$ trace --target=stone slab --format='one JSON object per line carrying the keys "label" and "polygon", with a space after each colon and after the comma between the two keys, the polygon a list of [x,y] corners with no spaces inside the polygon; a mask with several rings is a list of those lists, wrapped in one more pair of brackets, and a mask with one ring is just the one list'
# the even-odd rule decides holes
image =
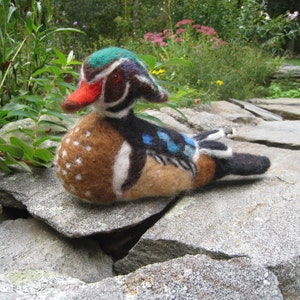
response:
{"label": "stone slab", "polygon": [[187,108],[180,108],[179,111],[186,117],[184,118],[181,114],[170,108],[163,108],[162,111],[168,113],[176,119],[185,124],[186,124],[197,132],[202,131],[222,128],[227,132],[231,132],[233,127],[238,125],[229,120],[225,116],[217,115],[208,111],[198,109],[202,111],[196,111],[195,109]]}
{"label": "stone slab", "polygon": [[[207,109],[208,111],[212,113],[223,117],[230,121],[240,124],[251,124],[256,123],[258,122],[258,118],[252,113],[244,109],[240,106],[235,104],[228,101],[213,101],[215,102],[211,102]],[[198,109],[202,109],[201,105]]]}
{"label": "stone slab", "polygon": [[230,137],[236,140],[254,142],[279,147],[297,150],[300,149],[300,121],[291,120],[293,121],[263,121],[255,126],[243,126],[236,129]]}
{"label": "stone slab", "polygon": [[298,66],[287,64],[282,64],[277,72],[274,76],[274,78],[279,78],[277,79],[283,78],[283,79],[291,77],[294,78],[300,78],[300,67]]}
{"label": "stone slab", "polygon": [[29,299],[33,297],[40,299],[86,299],[108,299],[112,300],[133,299],[200,299],[204,300],[213,299],[249,299],[254,300],[267,299],[278,300],[283,298],[279,289],[277,279],[271,272],[264,268],[253,265],[248,259],[233,259],[229,261],[216,261],[204,256],[199,255],[195,256],[187,256],[169,261],[161,264],[150,265],[128,275],[108,278],[96,283],[87,284],[71,278],[49,273],[38,272],[16,273],[9,273],[0,275],[0,299],[5,295],[5,300],[16,299]]}
{"label": "stone slab", "polygon": [[243,101],[235,99],[228,99],[228,101],[229,101],[237,105],[238,105],[246,110],[263,119],[266,121],[281,121],[282,119],[281,115],[275,114],[267,110],[261,108],[253,104],[246,101]]}
{"label": "stone slab", "polygon": [[[270,268],[276,268],[282,264],[286,266],[300,256],[300,157],[297,151],[279,149],[247,143],[231,143],[235,151],[255,153],[269,156],[272,166],[266,175],[250,178],[232,177],[222,180],[195,193],[183,197],[170,211],[145,233],[125,258],[115,263],[115,269],[121,273],[128,273],[144,265],[188,254],[202,253],[217,259],[235,257],[250,257],[254,263]],[[300,276],[295,282],[295,278],[289,278],[293,287],[300,293]],[[300,272],[300,265],[294,267]]]}
{"label": "stone slab", "polygon": [[292,120],[299,120],[300,118],[300,99],[288,98],[266,99],[255,99],[257,98],[249,100],[249,101],[254,104],[262,108],[277,114],[281,116],[285,119]]}
{"label": "stone slab", "polygon": [[[22,203],[32,215],[44,221],[61,233],[70,237],[80,237],[100,233],[105,233],[130,227],[136,225],[152,216],[161,212],[171,201],[171,199],[151,199],[140,201],[123,203],[119,203],[109,206],[97,206],[85,203],[79,200],[74,198],[65,191],[56,177],[54,168],[48,169],[35,168],[32,174],[25,172],[17,172],[12,175],[8,175],[0,173],[0,192],[4,193],[11,196],[16,200]],[[0,197],[0,204],[2,203]]]}
{"label": "stone slab", "polygon": [[35,269],[38,270],[49,271],[67,275],[80,279],[86,282],[96,282],[113,275],[112,270],[112,259],[102,252],[97,242],[89,238],[78,240],[70,240],[63,237],[48,226],[40,221],[32,219],[18,219],[12,222],[11,220],[2,222],[0,228],[0,238],[1,242],[0,251],[0,274],[10,271],[10,272],[22,270],[22,271]]}

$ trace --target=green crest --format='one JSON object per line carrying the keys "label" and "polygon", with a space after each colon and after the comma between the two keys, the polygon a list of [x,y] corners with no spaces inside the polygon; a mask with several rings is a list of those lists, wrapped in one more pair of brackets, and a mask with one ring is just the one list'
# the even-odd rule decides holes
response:
{"label": "green crest", "polygon": [[140,61],[133,52],[130,51],[122,48],[114,47],[110,47],[95,52],[89,57],[87,62],[89,66],[96,68],[101,68],[105,66],[113,61],[123,58],[127,58],[131,60],[144,67]]}

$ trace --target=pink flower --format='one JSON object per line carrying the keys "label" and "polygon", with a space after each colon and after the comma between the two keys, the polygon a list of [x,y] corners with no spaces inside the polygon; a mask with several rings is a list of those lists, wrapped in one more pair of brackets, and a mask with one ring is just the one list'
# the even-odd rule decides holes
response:
{"label": "pink flower", "polygon": [[192,25],[193,30],[194,29],[199,28],[201,28],[201,25],[199,24],[196,24]]}
{"label": "pink flower", "polygon": [[165,37],[169,39],[170,37],[171,39],[172,31],[171,29],[165,29],[163,32],[163,33],[165,36]]}
{"label": "pink flower", "polygon": [[185,40],[183,39],[178,37],[178,39],[177,37],[175,41],[178,42],[183,42]]}
{"label": "pink flower", "polygon": [[162,37],[157,36],[153,39],[153,43],[158,44],[159,44],[163,42],[164,42]]}
{"label": "pink flower", "polygon": [[146,40],[153,40],[153,39],[155,35],[151,32],[147,32],[149,33],[144,34],[143,38]]}
{"label": "pink flower", "polygon": [[208,35],[213,35],[217,34],[215,30],[213,29],[215,28],[205,26],[201,26],[200,29],[197,30],[197,32],[202,33],[205,35],[210,36]]}
{"label": "pink flower", "polygon": [[182,33],[186,32],[186,30],[181,28],[176,30],[176,35],[178,35]]}
{"label": "pink flower", "polygon": [[178,22],[177,22],[175,26],[178,27],[182,25],[185,25],[194,23],[194,21],[189,19],[184,19],[182,20]]}

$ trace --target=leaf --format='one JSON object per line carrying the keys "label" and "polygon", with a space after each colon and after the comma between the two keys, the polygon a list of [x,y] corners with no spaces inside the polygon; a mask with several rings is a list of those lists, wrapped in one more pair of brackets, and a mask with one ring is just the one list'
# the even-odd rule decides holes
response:
{"label": "leaf", "polygon": [[183,118],[184,119],[187,121],[188,121],[188,119],[186,115],[174,106],[169,103],[166,104],[166,105],[171,108],[173,109],[180,114]]}
{"label": "leaf", "polygon": [[53,165],[51,161],[50,162],[46,162],[34,161],[34,165],[37,166],[48,168],[51,168]]}
{"label": "leaf", "polygon": [[7,117],[11,117],[15,116],[20,117],[24,117],[29,118],[35,121],[35,122],[37,121],[36,114],[33,113],[33,112],[21,110],[14,110],[9,112],[8,111]]}
{"label": "leaf", "polygon": [[38,159],[47,163],[51,161],[52,161],[52,160],[54,156],[54,154],[50,151],[48,149],[42,148],[38,148],[40,149],[36,149],[34,157]]}
{"label": "leaf", "polygon": [[55,60],[55,62],[62,65],[66,65],[67,63],[67,59],[63,53],[57,49],[55,48],[53,48],[53,50],[55,53],[55,55],[59,58]]}
{"label": "leaf", "polygon": [[50,110],[43,110],[43,115],[47,115],[54,116],[61,120],[63,120],[69,123],[74,124],[74,120],[65,115],[65,114],[58,112]]}
{"label": "leaf", "polygon": [[150,70],[153,70],[156,66],[156,57],[152,55],[138,55],[138,57],[142,60],[143,60]]}
{"label": "leaf", "polygon": [[12,172],[10,168],[5,164],[5,161],[0,158],[0,168],[3,172],[7,173],[11,173]]}
{"label": "leaf", "polygon": [[139,116],[144,119],[157,123],[160,125],[164,126],[166,124],[163,122],[158,118],[150,115],[146,113],[140,113]]}
{"label": "leaf", "polygon": [[22,161],[18,161],[15,163],[24,169],[29,172],[32,172],[31,168],[24,162]]}
{"label": "leaf", "polygon": [[67,58],[67,65],[69,65],[72,61],[74,57],[74,52],[75,51],[71,50],[68,55]]}
{"label": "leaf", "polygon": [[33,144],[34,147],[38,147],[40,145],[44,142],[48,140],[55,141],[55,142],[59,142],[61,141],[61,137],[53,136],[45,136],[41,138],[40,138],[35,142]]}
{"label": "leaf", "polygon": [[13,14],[16,10],[16,7],[14,5],[10,5],[9,7],[9,11],[7,17],[7,23],[9,23],[11,18]]}
{"label": "leaf", "polygon": [[32,147],[27,143],[20,139],[16,137],[11,137],[10,140],[11,144],[15,145],[21,148],[24,152],[24,159],[28,160],[32,160],[33,155],[34,151]]}
{"label": "leaf", "polygon": [[23,157],[24,153],[24,151],[18,146],[12,145],[5,143],[1,143],[0,146],[0,152],[7,152],[12,155],[12,156],[17,158],[20,159]]}
{"label": "leaf", "polygon": [[192,66],[192,62],[190,60],[179,58],[172,58],[167,61],[163,63],[159,66],[161,68],[167,66],[177,65],[182,66],[190,67]]}

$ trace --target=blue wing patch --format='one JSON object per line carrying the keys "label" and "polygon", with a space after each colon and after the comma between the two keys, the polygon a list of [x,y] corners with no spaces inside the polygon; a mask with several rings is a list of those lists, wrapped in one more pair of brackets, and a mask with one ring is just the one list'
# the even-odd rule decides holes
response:
{"label": "blue wing patch", "polygon": [[157,132],[158,137],[162,140],[160,141],[162,141],[166,143],[168,151],[173,154],[175,154],[179,152],[180,150],[180,146],[174,142],[166,132],[158,131]]}
{"label": "blue wing patch", "polygon": [[143,134],[142,137],[143,143],[147,145],[152,145],[153,143],[153,137],[151,135],[147,134]]}

